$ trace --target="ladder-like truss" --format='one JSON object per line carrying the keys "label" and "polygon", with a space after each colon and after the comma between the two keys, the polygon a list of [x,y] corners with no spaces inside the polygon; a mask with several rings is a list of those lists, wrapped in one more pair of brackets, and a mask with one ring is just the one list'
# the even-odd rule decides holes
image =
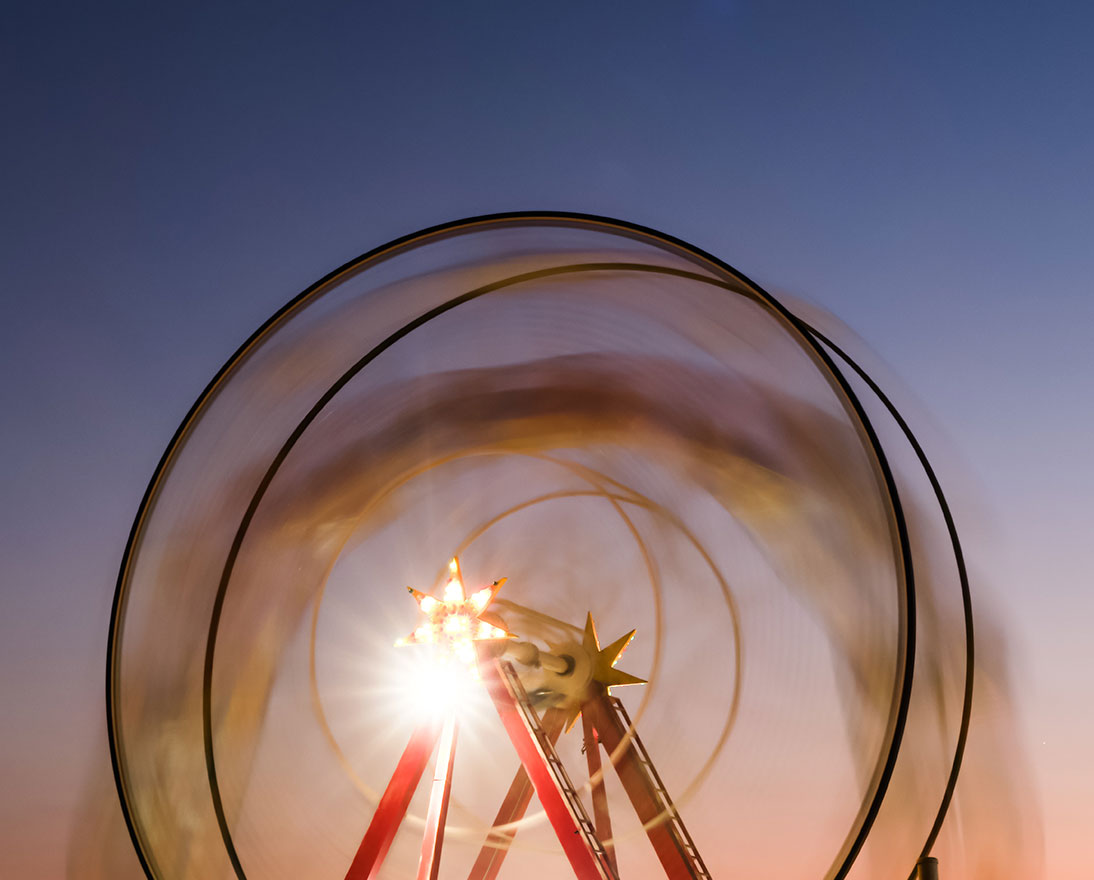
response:
{"label": "ladder-like truss", "polygon": [[[639,807],[634,794],[627,790],[640,817],[649,812],[655,813],[650,819],[643,819],[644,824],[652,822],[670,838],[680,860],[688,872],[685,876],[703,880],[711,880],[711,876],[679,813],[622,702],[616,697],[605,694],[600,698],[601,718],[607,720],[606,726],[613,730],[617,741],[621,742],[629,736],[629,743],[616,762],[616,768],[622,778],[626,764],[636,763],[645,792],[640,801],[653,804],[652,809]],[[601,739],[611,755],[615,747],[608,745],[601,733]],[[654,828],[647,828],[652,841]],[[655,849],[660,844],[655,841]]]}

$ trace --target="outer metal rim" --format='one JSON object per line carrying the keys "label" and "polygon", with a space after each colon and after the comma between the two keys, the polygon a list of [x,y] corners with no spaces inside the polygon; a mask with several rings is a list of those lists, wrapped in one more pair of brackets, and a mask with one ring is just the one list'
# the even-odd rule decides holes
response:
{"label": "outer metal rim", "polygon": [[[955,789],[967,743],[974,689],[975,652],[974,621],[970,586],[963,551],[950,507],[937,476],[916,436],[894,404],[860,365],[838,346],[819,331],[803,323],[809,332],[830,348],[856,372],[888,411],[901,430],[915,454],[929,481],[943,517],[951,544],[961,590],[965,636],[965,678],[961,720],[947,784],[934,822],[920,854],[921,859],[929,856],[946,817]],[[917,873],[913,867],[909,880]]]}

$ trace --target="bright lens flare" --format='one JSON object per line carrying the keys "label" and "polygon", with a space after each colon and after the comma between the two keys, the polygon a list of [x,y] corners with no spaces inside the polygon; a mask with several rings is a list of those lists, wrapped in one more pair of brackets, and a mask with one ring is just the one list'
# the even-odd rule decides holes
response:
{"label": "bright lens flare", "polygon": [[[471,666],[462,660],[443,656],[437,648],[423,648],[420,655],[413,657],[399,675],[399,701],[404,711],[418,719],[437,718],[455,712],[462,712],[481,696],[481,685],[471,671]],[[475,659],[473,649],[468,642],[472,665]]]}
{"label": "bright lens flare", "polygon": [[504,578],[467,596],[464,587],[458,559],[453,557],[448,566],[448,579],[443,590],[443,600],[408,587],[427,619],[418,625],[410,636],[397,641],[395,646],[416,645],[429,646],[428,656],[420,659],[427,661],[415,666],[414,681],[409,686],[415,700],[421,699],[431,706],[453,706],[453,702],[467,699],[467,685],[476,683],[479,679],[475,641],[512,638],[512,634],[480,618],[504,583]]}

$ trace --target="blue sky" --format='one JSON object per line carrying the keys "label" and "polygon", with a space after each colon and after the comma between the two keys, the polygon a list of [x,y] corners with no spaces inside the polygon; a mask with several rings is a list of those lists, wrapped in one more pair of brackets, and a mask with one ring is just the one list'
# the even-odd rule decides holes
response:
{"label": "blue sky", "polygon": [[429,4],[31,5],[8,10],[1,52],[4,322],[0,327],[3,384],[0,653],[5,694],[25,707],[3,722],[21,757],[2,759],[20,797],[0,802],[7,831],[51,847],[35,874],[60,875],[73,788],[104,755],[100,674],[110,596],[126,533],[154,464],[191,401],[240,341],[290,297],[335,266],[381,242],[432,223],[495,210],[555,209],[614,215],[661,229],[715,253],[761,284],[817,304],[844,319],[897,376],[944,453],[943,475],[977,498],[963,503],[980,559],[1014,631],[1023,716],[1045,817],[1048,876],[1078,878],[1094,765],[1083,744],[1094,738],[1094,718],[1083,700],[1094,655],[1084,636],[1094,613],[1088,552],[1094,435],[1094,294],[1094,134],[1091,6],[1080,3],[703,3]]}

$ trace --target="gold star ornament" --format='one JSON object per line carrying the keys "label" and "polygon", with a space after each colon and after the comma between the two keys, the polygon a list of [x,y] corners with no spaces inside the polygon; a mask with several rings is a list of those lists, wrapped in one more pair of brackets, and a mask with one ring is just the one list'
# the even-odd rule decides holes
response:
{"label": "gold star ornament", "polygon": [[636,630],[631,631],[602,649],[591,612],[586,621],[582,647],[592,661],[592,679],[604,685],[608,692],[614,686],[647,683],[646,680],[622,671],[614,667],[633,638]]}

